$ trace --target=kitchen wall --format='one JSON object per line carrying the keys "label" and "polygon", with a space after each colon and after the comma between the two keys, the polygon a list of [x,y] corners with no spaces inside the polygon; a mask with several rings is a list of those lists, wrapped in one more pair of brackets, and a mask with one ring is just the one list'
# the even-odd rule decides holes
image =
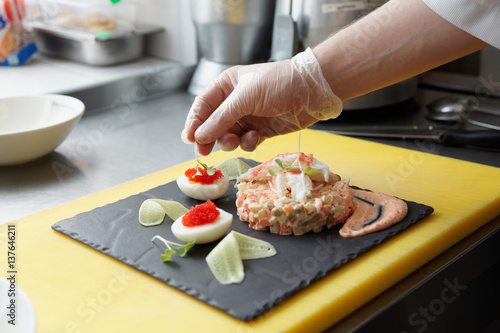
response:
{"label": "kitchen wall", "polygon": [[190,12],[190,0],[138,0],[137,20],[161,26],[166,30],[162,33],[156,34],[148,40],[147,54],[175,61],[187,66],[195,65],[197,61],[196,35]]}
{"label": "kitchen wall", "polygon": [[[196,35],[194,25],[192,22],[190,8],[190,0],[123,0],[115,6],[126,5],[132,3],[136,8],[135,17],[138,22],[142,22],[163,27],[165,31],[150,37],[147,42],[148,46],[146,52],[149,55],[180,63],[187,66],[195,65],[197,61],[197,56]],[[38,10],[31,9],[41,7],[43,14],[45,11],[50,18],[56,16],[58,10],[61,11],[65,3],[82,3],[78,0],[24,0],[29,10],[35,17],[41,14]],[[98,8],[112,9],[111,0],[92,0]]]}

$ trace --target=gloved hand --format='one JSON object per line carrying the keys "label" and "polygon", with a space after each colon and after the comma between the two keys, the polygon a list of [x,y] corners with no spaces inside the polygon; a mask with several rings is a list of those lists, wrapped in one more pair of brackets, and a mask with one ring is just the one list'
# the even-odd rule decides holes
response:
{"label": "gloved hand", "polygon": [[319,64],[310,48],[290,59],[278,62],[232,67],[224,72],[196,98],[188,114],[182,136],[184,142],[196,142],[198,153],[208,156],[217,140],[220,150],[233,150],[240,146],[243,150],[251,151],[266,138],[301,130],[320,120],[325,120],[337,117],[342,109],[342,102],[332,91],[323,75]]}

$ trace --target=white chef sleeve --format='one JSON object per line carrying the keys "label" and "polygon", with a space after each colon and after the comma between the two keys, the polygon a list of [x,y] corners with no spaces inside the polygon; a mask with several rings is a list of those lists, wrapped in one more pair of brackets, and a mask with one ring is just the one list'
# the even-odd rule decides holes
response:
{"label": "white chef sleeve", "polygon": [[472,35],[495,47],[500,49],[500,0],[423,0],[432,10],[449,22]]}

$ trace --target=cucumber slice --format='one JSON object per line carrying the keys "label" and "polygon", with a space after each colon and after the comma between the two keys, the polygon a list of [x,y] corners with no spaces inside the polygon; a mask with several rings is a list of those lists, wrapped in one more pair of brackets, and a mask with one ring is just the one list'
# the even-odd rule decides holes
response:
{"label": "cucumber slice", "polygon": [[273,256],[277,253],[273,245],[265,241],[255,238],[247,236],[238,232],[232,231],[235,237],[238,242],[239,250],[240,255],[242,260],[254,259],[265,258]]}
{"label": "cucumber slice", "polygon": [[163,207],[158,203],[152,200],[148,200],[144,201],[141,206],[139,210],[139,222],[144,226],[152,226],[161,224],[163,222],[165,215],[165,211]]}
{"label": "cucumber slice", "polygon": [[211,271],[219,282],[224,285],[243,282],[244,277],[244,272],[243,263],[239,251],[238,241],[236,239],[233,233],[229,233],[223,240],[216,245],[206,258],[206,261]]}
{"label": "cucumber slice", "polygon": [[207,255],[206,260],[210,269],[216,278],[220,283],[225,285],[235,283],[241,283],[244,278],[244,269],[242,260],[264,258],[272,256],[277,253],[273,245],[267,242],[232,231]]}
{"label": "cucumber slice", "polygon": [[166,214],[174,221],[186,213],[189,210],[181,204],[175,201],[158,199],[146,199],[141,205],[139,212],[139,221],[142,225],[147,226],[151,226],[158,225],[162,223]]}
{"label": "cucumber slice", "polygon": [[174,221],[176,220],[183,215],[188,212],[188,209],[185,207],[180,203],[176,201],[170,200],[154,199],[150,199],[162,206],[166,214]]}

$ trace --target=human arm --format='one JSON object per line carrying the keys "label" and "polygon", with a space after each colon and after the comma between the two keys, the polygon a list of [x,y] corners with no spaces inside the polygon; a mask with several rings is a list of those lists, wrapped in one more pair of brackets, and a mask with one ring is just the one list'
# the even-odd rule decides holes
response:
{"label": "human arm", "polygon": [[419,74],[436,67],[469,54],[488,45],[443,19],[420,0],[391,0],[368,15],[341,30],[313,49],[324,74],[334,93],[344,101],[384,87]]}
{"label": "human arm", "polygon": [[[482,48],[486,44],[449,23],[436,14],[420,0],[391,0],[383,6],[337,33],[316,47],[313,52],[321,70],[314,73],[306,81],[326,81],[331,90],[312,85],[298,86],[292,79],[288,61],[247,66],[237,66],[225,72],[195,100],[186,121],[184,133],[185,141],[197,143],[201,155],[209,154],[216,140],[222,150],[231,150],[240,145],[242,149],[251,151],[265,138],[298,130],[320,120],[305,113],[296,112],[301,105],[314,108],[319,104],[332,102],[337,96],[342,100],[347,100],[413,76]],[[325,99],[320,101],[317,96],[319,92]],[[294,117],[297,121],[293,124],[288,121]]]}

